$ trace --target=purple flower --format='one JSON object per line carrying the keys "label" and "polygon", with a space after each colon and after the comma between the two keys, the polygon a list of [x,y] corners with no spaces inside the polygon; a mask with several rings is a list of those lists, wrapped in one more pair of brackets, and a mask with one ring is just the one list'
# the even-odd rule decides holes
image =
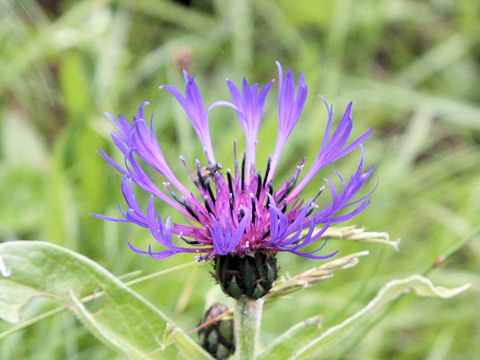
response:
{"label": "purple flower", "polygon": [[[185,95],[172,86],[164,86],[180,103],[198,136],[205,152],[207,167],[197,160],[193,172],[188,166],[184,158],[180,156],[187,173],[180,176],[173,173],[164,156],[153,130],[152,120],[148,126],[142,110],[148,101],[141,105],[132,123],[119,114],[118,119],[106,113],[118,130],[110,135],[124,157],[124,165],[117,164],[103,149],[100,154],[123,175],[122,192],[127,206],[120,219],[94,214],[98,218],[114,221],[131,222],[148,229],[161,246],[161,251],[139,250],[129,243],[133,251],[160,259],[184,252],[200,254],[199,260],[211,260],[226,255],[244,255],[262,251],[273,252],[286,251],[309,258],[322,259],[334,256],[336,252],[325,255],[318,254],[325,242],[315,245],[330,225],[349,220],[368,206],[370,193],[359,198],[353,199],[373,172],[373,166],[365,172],[362,144],[370,134],[371,129],[347,145],[352,128],[352,103],[349,103],[340,122],[334,130],[332,107],[323,99],[328,115],[325,133],[317,157],[303,178],[298,182],[305,161],[299,164],[292,176],[275,190],[272,182],[285,145],[300,117],[306,100],[308,90],[303,74],[299,75],[298,87],[291,69],[284,74],[281,64],[277,62],[279,82],[278,101],[278,134],[273,156],[269,158],[264,172],[256,170],[257,139],[265,102],[273,82],[261,87],[243,80],[241,91],[232,81],[226,81],[233,101],[217,101],[207,109],[193,77],[184,72],[186,84]],[[234,140],[234,169],[222,171],[222,166],[216,162],[211,140],[208,117],[210,110],[218,106],[227,106],[235,109],[246,140],[246,151],[239,163]],[[325,180],[326,186],[320,187],[318,194],[310,199],[302,200],[300,196],[303,189],[326,166],[345,156],[356,148],[361,148],[360,164],[347,181],[336,171],[342,188],[337,189],[330,180]],[[185,223],[172,223],[171,217],[162,218],[155,208],[156,197],[185,216]],[[151,195],[146,210],[142,210],[133,189],[134,184]],[[162,189],[152,181],[144,168],[151,167],[165,178]],[[328,205],[320,207],[315,203],[325,189],[330,191],[332,199]],[[192,181],[197,188],[195,196],[185,185]]]}

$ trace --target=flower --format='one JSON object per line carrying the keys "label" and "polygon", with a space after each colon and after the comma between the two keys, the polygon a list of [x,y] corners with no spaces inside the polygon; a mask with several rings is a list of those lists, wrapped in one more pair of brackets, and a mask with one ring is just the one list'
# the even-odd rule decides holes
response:
{"label": "flower", "polygon": [[[100,155],[123,175],[121,189],[128,209],[121,211],[123,219],[94,214],[98,218],[114,221],[135,223],[147,229],[163,248],[157,251],[136,249],[129,241],[130,248],[137,253],[149,255],[156,259],[163,259],[179,253],[198,253],[197,260],[211,260],[226,256],[242,258],[252,255],[251,262],[257,262],[256,253],[262,253],[261,259],[270,259],[272,253],[287,252],[313,259],[324,259],[334,256],[336,252],[324,255],[318,254],[323,245],[314,246],[330,225],[349,220],[368,206],[370,193],[352,200],[373,172],[373,166],[365,172],[362,144],[370,134],[371,129],[347,145],[352,128],[352,102],[348,105],[339,124],[333,130],[333,108],[323,99],[328,115],[325,133],[317,157],[304,177],[298,182],[304,164],[302,160],[291,177],[278,188],[274,188],[273,181],[284,147],[300,117],[307,97],[308,90],[303,74],[299,73],[298,86],[291,69],[284,71],[278,61],[278,129],[276,145],[263,173],[257,170],[256,161],[257,138],[266,99],[273,81],[261,88],[256,84],[250,84],[244,79],[240,90],[232,81],[226,81],[233,101],[218,101],[206,108],[194,78],[184,71],[186,86],[184,94],[169,84],[159,87],[169,91],[178,101],[192,125],[203,147],[208,165],[204,167],[198,159],[192,171],[184,158],[180,156],[187,172],[179,178],[173,173],[164,156],[153,130],[153,120],[148,126],[144,116],[144,107],[150,103],[144,102],[131,122],[121,115],[117,118],[107,113],[117,130],[111,134],[113,142],[123,154],[125,166],[121,166],[101,149]],[[216,161],[209,128],[209,112],[217,106],[227,106],[235,110],[245,135],[246,151],[239,162],[234,140],[234,168],[224,170]],[[343,188],[339,191],[330,180],[325,180],[326,186],[320,187],[318,195],[303,201],[300,196],[303,189],[323,168],[348,154],[356,148],[361,148],[360,164],[347,181],[336,171]],[[170,216],[164,218],[156,211],[156,197],[186,217],[185,223],[172,223]],[[145,211],[139,204],[133,188],[133,183],[151,195]],[[145,170],[146,166],[153,168],[165,178],[162,189],[150,179]],[[327,187],[333,198],[327,206],[320,208],[315,202]],[[195,184],[198,194],[194,195],[184,184],[187,178]],[[276,278],[276,267],[271,275]]]}

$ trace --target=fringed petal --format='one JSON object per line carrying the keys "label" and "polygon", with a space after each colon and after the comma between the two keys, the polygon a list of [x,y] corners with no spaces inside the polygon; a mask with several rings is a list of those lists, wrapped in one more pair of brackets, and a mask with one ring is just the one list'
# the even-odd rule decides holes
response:
{"label": "fringed petal", "polygon": [[203,146],[209,163],[214,164],[216,163],[213,149],[211,139],[209,127],[208,114],[205,108],[200,91],[194,80],[194,77],[189,76],[185,70],[184,72],[184,76],[186,84],[185,93],[185,97],[175,88],[169,85],[165,85],[158,87],[161,89],[165,88],[175,97],[184,110]]}
{"label": "fringed petal", "polygon": [[291,70],[289,68],[284,79],[283,74],[283,70],[281,65],[277,60],[276,62],[278,71],[279,83],[278,106],[278,125],[277,140],[273,156],[272,157],[271,169],[267,181],[270,181],[273,177],[283,149],[299,118],[303,110],[308,93],[308,88],[302,73],[299,74],[299,79],[297,92],[295,86],[295,80]]}
{"label": "fringed petal", "polygon": [[242,82],[242,93],[233,82],[227,80],[227,84],[234,103],[224,102],[217,102],[218,105],[228,106],[237,110],[238,118],[245,135],[246,141],[246,182],[249,183],[255,168],[255,162],[256,148],[259,128],[262,120],[263,110],[266,98],[274,82],[267,83],[258,93],[258,84],[249,84],[245,78]]}
{"label": "fringed petal", "polygon": [[365,133],[349,145],[345,146],[346,143],[350,135],[353,125],[351,113],[352,109],[352,103],[349,103],[341,120],[330,139],[330,134],[333,116],[332,113],[332,109],[325,100],[325,104],[328,114],[328,120],[322,144],[320,151],[310,169],[305,176],[293,191],[287,198],[287,201],[294,199],[320,170],[329,164],[339,159],[358,147],[368,138],[372,131],[371,129]]}

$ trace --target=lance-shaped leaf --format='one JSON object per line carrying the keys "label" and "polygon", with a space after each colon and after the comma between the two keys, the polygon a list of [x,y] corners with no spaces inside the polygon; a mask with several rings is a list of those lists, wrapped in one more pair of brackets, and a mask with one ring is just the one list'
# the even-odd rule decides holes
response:
{"label": "lance-shaped leaf", "polygon": [[[120,280],[93,261],[70,250],[47,243],[32,241],[17,241],[0,244],[0,317],[13,323],[21,320],[21,309],[35,296],[47,297],[55,300],[71,309],[87,328],[102,341],[132,359],[172,359],[207,360],[212,358],[160,311],[145,299],[130,289]],[[173,339],[176,346],[170,345],[170,336],[172,332],[177,334]],[[88,302],[95,299],[95,305]]]}
{"label": "lance-shaped leaf", "polygon": [[364,329],[364,325],[369,324],[376,320],[376,315],[387,305],[402,295],[413,290],[418,296],[429,297],[449,298],[455,296],[468,289],[470,285],[466,285],[453,289],[448,289],[436,286],[428,279],[419,275],[414,275],[404,279],[394,280],[386,284],[372,300],[362,309],[339,324],[323,331],[319,325],[319,316],[312,318],[295,325],[275,340],[259,355],[258,360],[276,360],[317,359],[331,347],[350,336],[355,336],[354,331]]}

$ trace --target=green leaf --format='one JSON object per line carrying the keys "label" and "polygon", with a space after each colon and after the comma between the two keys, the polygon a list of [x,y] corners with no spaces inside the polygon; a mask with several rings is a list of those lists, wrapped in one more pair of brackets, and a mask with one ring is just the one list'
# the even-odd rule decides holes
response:
{"label": "green leaf", "polygon": [[190,360],[209,360],[213,359],[207,352],[203,351],[198,351],[198,344],[196,347],[192,347],[191,343],[192,341],[190,337],[184,332],[177,328],[171,332],[171,337],[178,349],[185,359]]}
{"label": "green leaf", "polygon": [[297,324],[281,335],[262,352],[258,358],[259,360],[266,359],[270,360],[281,359],[318,359],[326,350],[353,333],[354,330],[358,330],[361,325],[365,325],[375,320],[375,315],[388,304],[398,298],[403,294],[413,290],[418,296],[429,297],[449,298],[457,295],[469,288],[469,284],[453,289],[448,289],[436,286],[428,279],[419,275],[414,275],[404,279],[394,280],[386,284],[372,300],[362,309],[339,324],[321,332],[321,317],[317,316]]}
{"label": "green leaf", "polygon": [[[121,352],[131,359],[157,358],[168,359],[183,359],[184,348],[188,348],[188,359],[212,359],[208,354],[161,312],[145,299],[127,287],[124,283],[93,261],[72,251],[52,244],[33,241],[17,241],[0,244],[0,317],[13,323],[21,319],[20,311],[35,295],[51,298],[63,304],[73,311],[86,327],[103,342]],[[183,336],[172,337],[178,347],[172,346],[169,329],[173,329]]]}

